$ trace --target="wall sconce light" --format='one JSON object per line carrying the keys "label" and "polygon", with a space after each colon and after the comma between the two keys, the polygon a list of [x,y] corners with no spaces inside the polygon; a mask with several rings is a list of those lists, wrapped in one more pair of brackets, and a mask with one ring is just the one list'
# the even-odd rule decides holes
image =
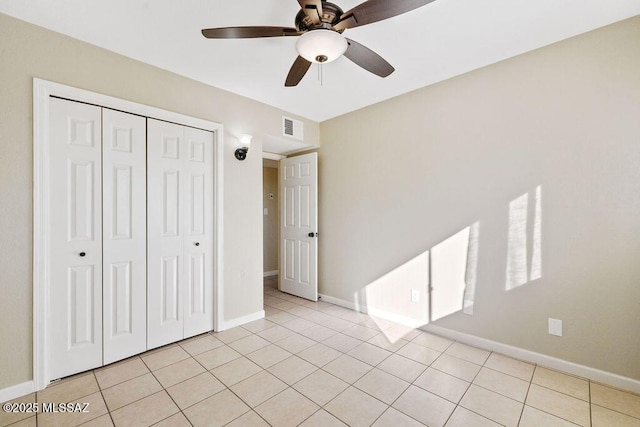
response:
{"label": "wall sconce light", "polygon": [[240,141],[243,147],[236,149],[235,153],[235,157],[239,160],[242,161],[246,159],[246,157],[248,150],[249,150],[252,138],[252,135],[246,134],[244,134],[240,136]]}

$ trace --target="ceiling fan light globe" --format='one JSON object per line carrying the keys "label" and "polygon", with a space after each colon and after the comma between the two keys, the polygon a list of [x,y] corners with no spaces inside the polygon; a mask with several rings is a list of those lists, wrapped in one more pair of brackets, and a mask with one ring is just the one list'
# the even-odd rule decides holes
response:
{"label": "ceiling fan light globe", "polygon": [[[322,29],[318,29],[307,32],[298,39],[296,46],[299,55],[310,62],[317,63],[321,62],[326,63],[334,61],[344,54],[348,46],[346,39],[342,35],[332,30]],[[318,58],[324,59],[322,62]]]}

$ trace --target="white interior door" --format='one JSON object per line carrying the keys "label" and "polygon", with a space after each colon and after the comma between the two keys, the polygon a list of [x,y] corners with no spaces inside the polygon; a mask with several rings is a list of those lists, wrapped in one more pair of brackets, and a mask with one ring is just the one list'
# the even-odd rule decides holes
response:
{"label": "white interior door", "polygon": [[184,326],[182,288],[183,290],[184,252],[184,199],[186,179],[182,166],[185,155],[184,131],[182,126],[152,119],[147,119],[148,130],[147,153],[147,183],[148,205],[147,238],[148,242],[147,331],[147,343],[149,349],[182,339]]}
{"label": "white interior door", "polygon": [[185,303],[184,332],[184,338],[213,330],[213,183],[213,133],[189,127],[184,127],[184,141],[186,145],[186,155],[184,165],[186,185],[186,190],[184,194],[185,208],[184,220],[185,224],[184,242],[185,276],[184,299]]}
{"label": "white interior door", "polygon": [[104,365],[146,351],[146,118],[109,109],[103,109],[102,127],[103,131],[103,278]]}
{"label": "white interior door", "polygon": [[280,160],[279,180],[280,184],[281,213],[280,281],[280,290],[313,301],[317,301],[317,239],[318,235],[317,222],[317,152],[304,155]]}
{"label": "white interior door", "polygon": [[102,365],[102,242],[101,151],[101,107],[52,98],[50,104],[49,148],[50,152],[49,175],[51,192],[49,196],[51,219],[49,248],[50,252],[50,369],[51,380],[63,377]]}

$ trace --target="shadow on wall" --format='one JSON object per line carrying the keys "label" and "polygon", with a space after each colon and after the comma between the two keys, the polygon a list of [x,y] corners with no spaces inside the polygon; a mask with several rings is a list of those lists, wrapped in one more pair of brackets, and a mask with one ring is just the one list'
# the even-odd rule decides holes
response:
{"label": "shadow on wall", "polygon": [[[476,222],[368,284],[363,290],[354,294],[354,303],[357,309],[365,309],[369,315],[393,321],[414,328],[422,326],[458,312],[473,316],[474,304],[477,292],[477,275],[481,225]],[[505,292],[524,285],[542,277],[541,241],[542,237],[542,189],[539,185],[534,191],[525,193],[509,203],[509,218],[507,244]],[[386,337],[392,343],[402,337],[397,335]]]}

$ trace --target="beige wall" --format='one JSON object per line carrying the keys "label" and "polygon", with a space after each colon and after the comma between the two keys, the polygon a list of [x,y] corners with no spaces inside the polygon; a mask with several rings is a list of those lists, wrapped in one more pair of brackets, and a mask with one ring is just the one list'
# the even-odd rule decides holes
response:
{"label": "beige wall", "polygon": [[[640,380],[640,155],[640,16],[588,33],[346,115],[321,124],[320,175],[320,292],[346,301],[366,301],[368,291],[375,298],[390,287],[401,300],[382,309],[411,317],[410,286],[426,288],[425,253],[441,242],[477,223],[478,255],[473,316],[457,311],[434,322],[434,324]],[[535,196],[538,185],[541,192],[541,278],[525,270],[529,277],[522,286],[506,291],[508,260],[511,267],[518,254],[509,251],[510,226],[518,216],[512,203],[526,193],[529,200],[526,253],[530,271],[535,239]],[[546,334],[548,316],[564,321],[564,338]]]}
{"label": "beige wall", "polygon": [[[278,270],[278,237],[279,233],[278,186],[278,171],[277,167],[267,167],[266,164],[263,170],[263,208],[268,209],[268,214],[263,217],[263,268],[264,272],[269,272]],[[270,194],[273,194],[273,199],[270,199]]]}
{"label": "beige wall", "polygon": [[[266,134],[279,135],[283,111],[185,78],[0,14],[0,288],[3,294],[0,300],[0,341],[6,351],[0,352],[0,389],[30,380],[32,376],[32,159],[32,78],[37,77],[221,123],[225,126],[224,179],[224,319],[229,320],[262,310],[262,185],[261,137]],[[240,163],[233,156],[239,134],[254,134],[254,143],[246,161]],[[316,146],[319,141],[319,125],[304,119],[306,141]]]}

